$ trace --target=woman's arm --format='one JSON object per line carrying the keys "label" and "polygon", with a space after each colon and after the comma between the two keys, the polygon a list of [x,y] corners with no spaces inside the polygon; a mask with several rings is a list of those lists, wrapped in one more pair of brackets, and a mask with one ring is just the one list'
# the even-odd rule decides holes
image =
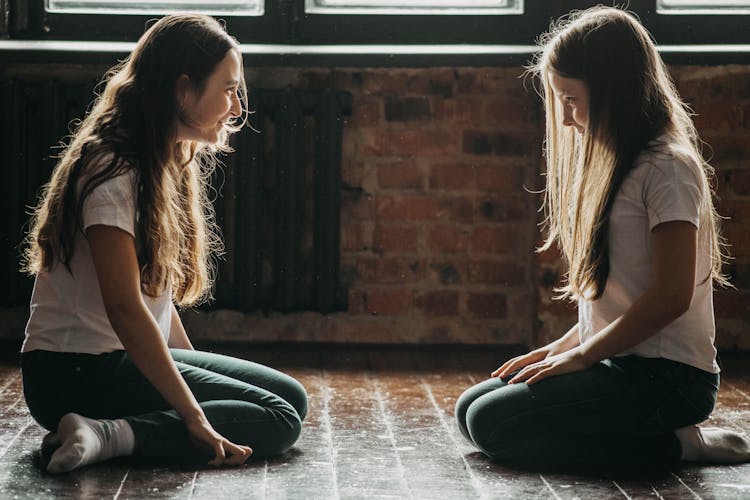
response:
{"label": "woman's arm", "polygon": [[653,279],[651,287],[640,296],[625,313],[599,332],[588,342],[569,351],[528,366],[519,372],[510,382],[525,382],[532,384],[547,377],[584,369],[602,360],[615,355],[644,341],[678,318],[688,310],[692,299],[695,283],[697,248],[697,229],[693,224],[683,221],[673,221],[657,225],[652,232]]}
{"label": "woman's arm", "polygon": [[617,354],[646,340],[688,311],[691,303],[695,286],[697,251],[697,229],[691,222],[675,221],[657,225],[652,232],[653,264],[653,284],[624,314],[605,328],[589,342],[582,346],[582,352],[586,359],[592,364]]}
{"label": "woman's arm", "polygon": [[239,464],[244,462],[250,454],[250,448],[238,446],[221,437],[209,424],[205,414],[176,368],[157,324],[144,302],[141,294],[140,275],[133,237],[122,229],[101,225],[94,225],[87,229],[86,234],[97,275],[106,312],[112,327],[136,366],[183,419],[192,437],[199,442],[210,447],[216,455],[211,464]]}
{"label": "woman's arm", "polygon": [[194,350],[192,343],[190,341],[183,324],[174,304],[171,304],[171,322],[170,333],[168,341],[168,347],[172,348]]}

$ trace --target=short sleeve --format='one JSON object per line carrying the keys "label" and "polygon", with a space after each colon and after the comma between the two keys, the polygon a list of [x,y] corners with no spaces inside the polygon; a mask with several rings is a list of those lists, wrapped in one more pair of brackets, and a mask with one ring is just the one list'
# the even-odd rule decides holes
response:
{"label": "short sleeve", "polygon": [[668,160],[662,160],[650,167],[644,186],[644,200],[647,210],[650,230],[659,224],[672,221],[687,221],[699,228],[702,191],[699,173],[695,172],[695,167],[673,157]]}
{"label": "short sleeve", "polygon": [[132,171],[107,180],[93,189],[83,202],[82,217],[84,231],[89,227],[95,225],[105,225],[120,228],[135,237],[135,177]]}

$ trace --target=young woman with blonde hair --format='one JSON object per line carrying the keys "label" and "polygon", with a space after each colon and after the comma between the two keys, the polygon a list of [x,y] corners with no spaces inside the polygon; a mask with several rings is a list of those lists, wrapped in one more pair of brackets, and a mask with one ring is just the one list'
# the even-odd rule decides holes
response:
{"label": "young woman with blonde hair", "polygon": [[724,255],[710,183],[713,172],[701,157],[698,134],[648,33],[632,15],[616,8],[596,7],[564,17],[541,41],[541,50],[531,70],[540,78],[546,113],[546,179],[545,206],[548,235],[542,250],[559,245],[568,269],[561,296],[578,302],[579,321],[563,337],[545,346],[507,361],[487,380],[467,390],[458,400],[455,413],[461,430],[479,449],[494,459],[515,464],[574,467],[601,466],[669,466],[678,461],[739,462],[750,460],[750,441],[743,434],[721,429],[696,427],[713,411],[719,384],[712,296],[713,283],[727,284],[721,270]]}
{"label": "young woman with blonde hair", "polygon": [[36,277],[22,355],[23,389],[32,417],[50,432],[41,445],[47,471],[59,473],[117,456],[130,455],[141,461],[209,463],[213,465],[241,465],[251,456],[260,457],[282,453],[296,441],[308,407],[305,389],[292,377],[251,362],[194,350],[174,306],[189,306],[210,299],[214,259],[222,248],[206,191],[216,150],[228,151],[227,138],[244,124],[246,95],[239,44],[209,16],[184,14],[161,18],[142,36],[131,55],[107,74],[105,89],[66,147],[36,208],[27,242],[25,269]]}

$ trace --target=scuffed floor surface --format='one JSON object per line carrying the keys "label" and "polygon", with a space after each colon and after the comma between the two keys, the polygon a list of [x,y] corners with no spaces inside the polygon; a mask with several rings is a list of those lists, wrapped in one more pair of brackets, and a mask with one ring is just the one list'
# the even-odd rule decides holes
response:
{"label": "scuffed floor surface", "polygon": [[[287,455],[270,461],[255,462],[238,469],[204,470],[130,468],[125,460],[110,462],[56,477],[41,472],[36,463],[44,430],[31,420],[24,403],[16,357],[9,346],[0,364],[0,499],[87,498],[271,499],[416,498],[448,500],[465,498],[556,499],[662,498],[667,499],[729,499],[750,498],[750,464],[719,467],[692,466],[651,477],[612,478],[520,471],[493,464],[463,441],[452,416],[455,399],[467,387],[482,379],[511,353],[475,348],[354,348],[296,345],[234,348],[217,346],[213,350],[265,363],[292,374],[304,384],[310,394],[310,413],[299,441]],[[750,431],[750,355],[725,355],[720,401],[709,423]]]}

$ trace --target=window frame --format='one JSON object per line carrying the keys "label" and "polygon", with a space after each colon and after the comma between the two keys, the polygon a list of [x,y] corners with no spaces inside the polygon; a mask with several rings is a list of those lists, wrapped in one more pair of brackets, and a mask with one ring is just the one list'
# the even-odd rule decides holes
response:
{"label": "window frame", "polygon": [[[397,15],[315,14],[305,13],[305,0],[266,0],[264,16],[217,16],[225,21],[229,32],[244,44],[261,46],[277,53],[276,59],[271,54],[259,56],[270,63],[286,64],[300,59],[315,62],[316,56],[307,54],[295,55],[295,46],[321,47],[320,64],[432,65],[453,63],[462,57],[453,49],[466,47],[468,65],[505,64],[507,54],[516,63],[514,48],[533,46],[538,35],[548,29],[551,21],[573,10],[600,4],[601,0],[582,1],[578,0],[524,0],[524,14],[492,15]],[[660,45],[667,47],[667,60],[698,61],[725,54],[720,62],[750,62],[750,51],[744,49],[750,44],[750,31],[746,27],[749,18],[745,15],[722,15],[656,14],[656,0],[630,0],[628,8],[638,16]],[[6,27],[11,40],[82,40],[96,42],[136,41],[154,15],[118,15],[104,21],[107,15],[46,13],[43,0],[0,0],[2,4],[11,6],[10,25]],[[336,56],[336,47],[364,45],[361,55],[349,53],[344,49]],[[403,48],[390,55],[368,48],[382,45]],[[488,56],[479,55],[475,47],[491,47],[498,49]],[[434,48],[434,56],[424,53],[424,48]],[[409,46],[420,48],[410,55]],[[696,49],[687,45],[702,45]],[[8,52],[0,47],[0,53]]]}

